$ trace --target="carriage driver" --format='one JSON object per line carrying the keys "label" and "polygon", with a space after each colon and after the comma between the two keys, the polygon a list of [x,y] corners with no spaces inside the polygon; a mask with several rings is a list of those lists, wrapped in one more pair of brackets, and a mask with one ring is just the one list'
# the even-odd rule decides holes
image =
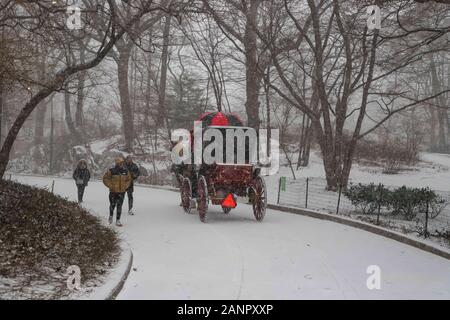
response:
{"label": "carriage driver", "polygon": [[[175,175],[179,186],[181,187],[183,177],[188,177],[192,183],[192,198],[195,199],[197,195],[196,196],[197,187],[196,189],[197,183],[196,175],[193,164],[185,164],[182,160],[181,164],[172,164],[171,170]],[[180,157],[184,156],[183,155],[183,144],[182,137],[180,137],[179,141],[175,143],[171,151],[175,153]]]}

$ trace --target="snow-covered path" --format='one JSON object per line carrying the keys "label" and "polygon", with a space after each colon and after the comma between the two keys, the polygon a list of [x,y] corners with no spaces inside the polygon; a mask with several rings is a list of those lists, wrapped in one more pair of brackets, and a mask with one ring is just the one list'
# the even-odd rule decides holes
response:
{"label": "snow-covered path", "polygon": [[[179,194],[170,191],[135,187],[135,216],[123,215],[121,233],[133,250],[134,258],[133,269],[118,299],[358,299],[417,299],[450,299],[450,261],[409,246],[360,230],[330,222],[269,210],[263,223],[254,222],[251,207],[241,204],[228,215],[221,214],[218,207],[211,206],[208,224],[201,223],[196,214],[186,215],[179,206]],[[106,219],[108,214],[107,190],[100,182],[91,182],[86,190],[84,207]],[[378,265],[381,270],[381,290],[369,290],[365,284],[369,276],[366,272],[369,265]],[[74,200],[76,193],[73,181],[65,179],[55,179],[55,192]],[[53,178],[15,176],[17,181],[40,186],[50,186]]]}

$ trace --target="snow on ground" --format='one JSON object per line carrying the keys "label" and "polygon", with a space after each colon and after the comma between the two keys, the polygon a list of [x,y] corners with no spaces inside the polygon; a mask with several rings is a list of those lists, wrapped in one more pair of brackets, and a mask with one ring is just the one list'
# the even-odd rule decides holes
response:
{"label": "snow on ground", "polygon": [[[210,206],[210,223],[202,224],[196,214],[185,214],[179,206],[180,199],[178,194],[170,191],[135,187],[136,216],[123,215],[122,235],[130,245],[134,254],[133,269],[118,299],[353,299],[450,299],[450,261],[412,247],[367,232],[331,222],[269,210],[264,221],[260,224],[254,220],[250,206],[240,204],[230,215],[223,215],[218,207]],[[107,189],[99,182],[91,182],[86,190],[85,207],[106,220],[108,214]],[[55,192],[75,201],[76,195],[75,185],[70,179],[55,179]],[[369,290],[365,284],[369,276],[366,272],[369,265],[378,265],[381,269],[381,290]],[[43,187],[51,185],[53,178],[16,176],[17,181]]]}
{"label": "snow on ground", "polygon": [[[450,191],[450,154],[427,153],[425,152],[420,154],[421,163],[407,170],[401,171],[397,174],[382,174],[383,167],[371,167],[354,164],[351,171],[350,178],[351,182],[356,183],[382,183],[389,186],[401,186],[406,185],[410,187],[429,187],[434,190],[446,191]],[[310,163],[308,167],[302,167],[295,171],[296,178],[325,178],[325,174],[322,160],[315,152],[311,152]],[[282,176],[292,178],[292,174],[289,167],[284,166],[280,167],[279,174],[268,177],[267,182],[273,185],[273,191],[277,191],[279,177]]]}
{"label": "snow on ground", "polygon": [[107,150],[111,149],[111,147],[118,144],[122,137],[119,135],[117,135],[110,138],[99,140],[93,141],[90,145],[91,151],[95,154],[101,155],[101,154]]}
{"label": "snow on ground", "polygon": [[[382,183],[387,187],[393,188],[404,185],[417,188],[429,187],[434,190],[442,197],[450,202],[450,154],[423,153],[420,155],[421,161],[416,166],[407,168],[396,174],[382,174],[383,168],[366,166],[355,164],[351,170],[350,183]],[[266,183],[269,190],[269,202],[278,203],[278,183],[280,176],[287,177],[285,191],[280,194],[279,203],[283,205],[305,207],[306,199],[306,178],[309,178],[308,208],[325,212],[336,213],[339,193],[326,190],[326,183],[322,160],[314,151],[311,155],[309,166],[295,171],[296,180],[293,179],[292,173],[289,167],[281,167],[277,175],[266,177]],[[406,221],[400,216],[382,215],[380,218],[384,226],[400,231],[405,232],[414,237],[419,237],[416,232],[425,225],[425,214],[420,214],[411,221]],[[438,216],[431,219],[428,223],[428,230],[432,232],[441,231],[450,227],[450,203],[442,211]],[[340,200],[339,214],[351,215],[354,219],[371,218],[367,216],[355,214],[355,208],[344,195]],[[430,237],[431,241],[449,247],[448,241],[438,237]]]}

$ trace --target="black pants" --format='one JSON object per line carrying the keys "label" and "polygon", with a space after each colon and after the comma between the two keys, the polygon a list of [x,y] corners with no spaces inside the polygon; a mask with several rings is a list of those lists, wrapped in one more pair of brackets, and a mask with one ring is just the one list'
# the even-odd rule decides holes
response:
{"label": "black pants", "polygon": [[114,213],[114,209],[117,208],[117,212],[116,217],[117,220],[120,220],[122,210],[123,200],[124,202],[125,193],[120,193],[111,192],[109,193],[110,209],[110,216],[112,217]]}
{"label": "black pants", "polygon": [[78,198],[78,202],[82,202],[83,200],[84,191],[86,186],[84,184],[80,185],[77,184]]}
{"label": "black pants", "polygon": [[128,204],[129,210],[131,210],[133,206],[133,198],[134,200],[133,196],[134,188],[132,184],[127,190]]}

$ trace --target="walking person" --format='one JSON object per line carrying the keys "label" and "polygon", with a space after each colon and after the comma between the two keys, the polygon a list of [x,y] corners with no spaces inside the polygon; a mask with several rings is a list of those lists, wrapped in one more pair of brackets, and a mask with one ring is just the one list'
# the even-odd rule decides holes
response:
{"label": "walking person", "polygon": [[133,161],[132,156],[127,156],[125,160],[125,165],[132,177],[132,180],[130,185],[128,189],[127,190],[128,203],[129,209],[128,213],[131,215],[135,215],[132,209],[133,207],[133,203],[134,181],[140,176],[140,172],[139,168]]}
{"label": "walking person", "polygon": [[78,163],[73,173],[73,178],[75,181],[77,188],[78,199],[78,203],[82,203],[85,189],[86,185],[87,186],[90,179],[90,172],[87,166],[87,161],[83,159],[81,159]]}
{"label": "walking person", "polygon": [[107,170],[103,177],[103,182],[105,186],[109,188],[109,197],[110,207],[109,222],[111,225],[113,221],[114,209],[116,209],[116,226],[122,227],[121,218],[122,207],[126,191],[129,187],[132,181],[132,178],[130,173],[127,169],[124,164],[124,159],[120,157],[116,158],[114,167]]}

